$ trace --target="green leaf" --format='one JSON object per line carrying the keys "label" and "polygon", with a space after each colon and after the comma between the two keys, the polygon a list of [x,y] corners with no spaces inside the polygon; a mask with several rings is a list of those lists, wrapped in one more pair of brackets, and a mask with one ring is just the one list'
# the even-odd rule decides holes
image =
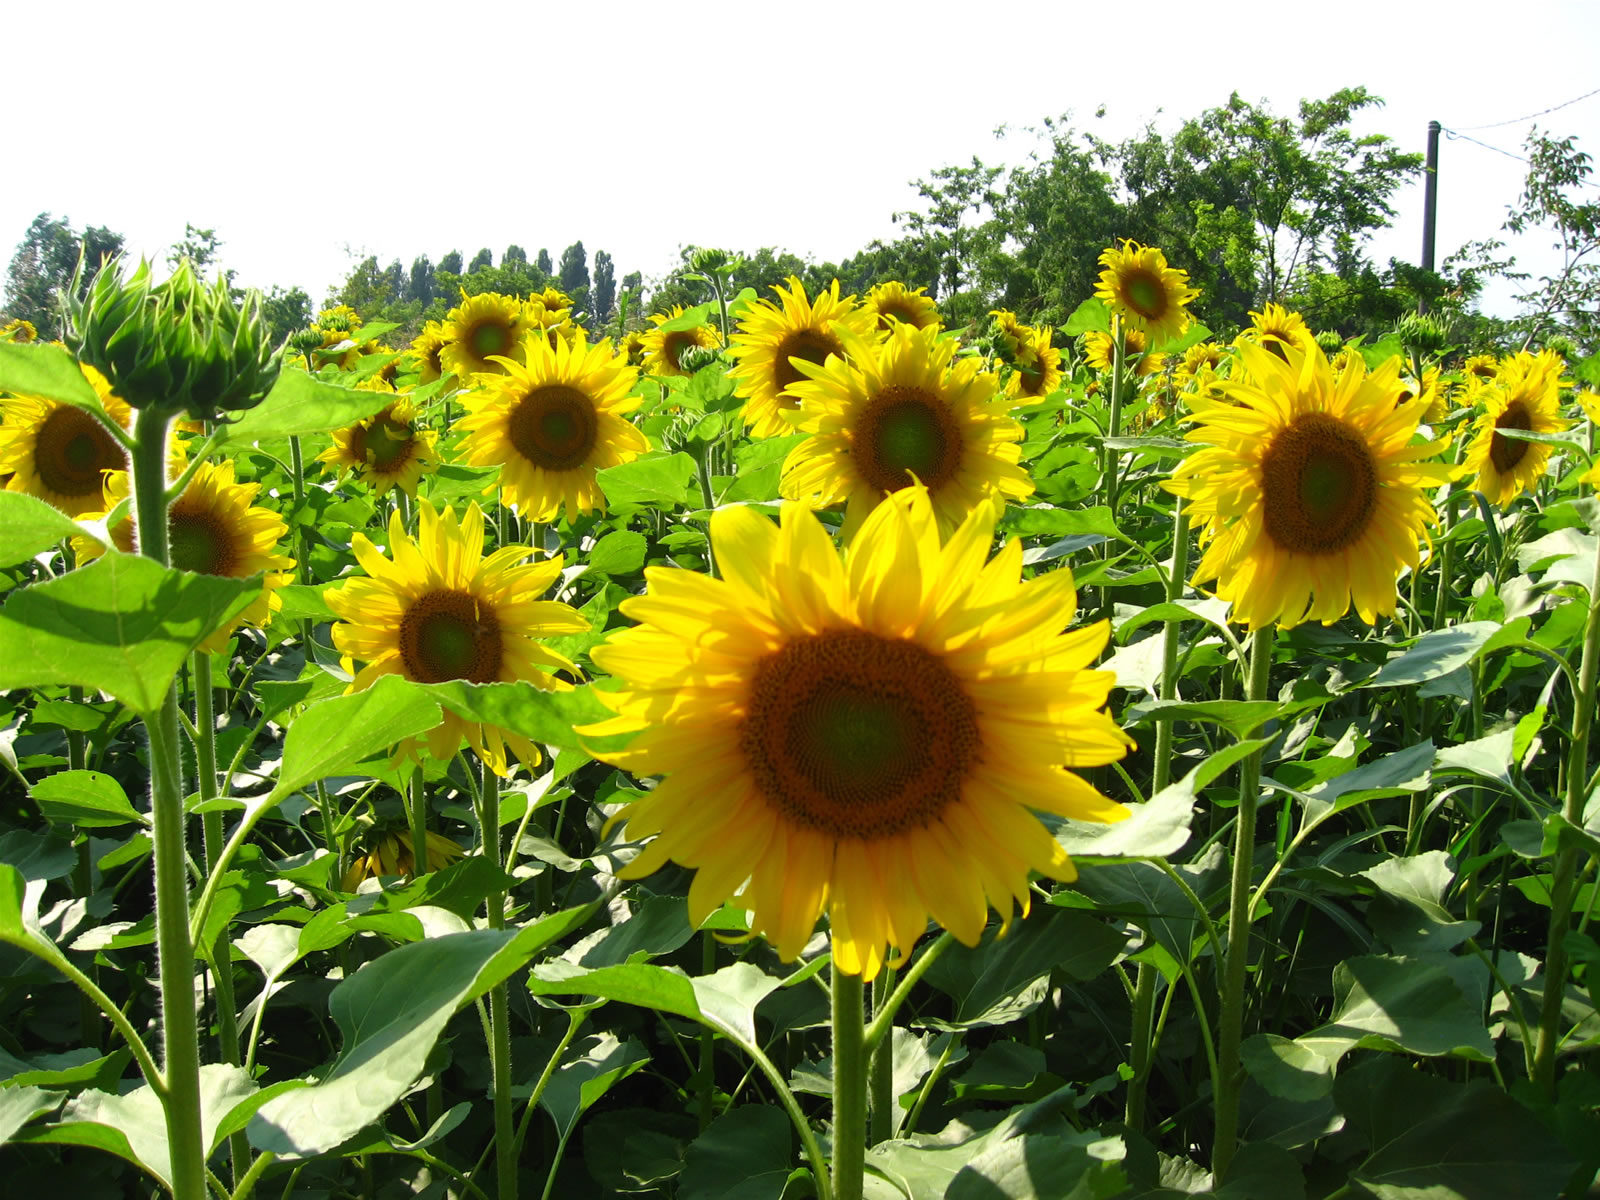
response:
{"label": "green leaf", "polygon": [[1382,894],[1369,906],[1368,921],[1374,932],[1399,954],[1445,953],[1478,932],[1481,922],[1455,920],[1443,900],[1455,876],[1455,868],[1447,852],[1436,850],[1415,856],[1386,860],[1360,873],[1377,885]]}
{"label": "green leaf", "polygon": [[748,1105],[731,1109],[715,1120],[687,1149],[677,1195],[680,1200],[781,1200],[791,1168],[792,1162],[790,1121],[776,1106]]}
{"label": "green leaf", "polygon": [[709,303],[689,308],[677,317],[667,321],[655,328],[655,332],[666,333],[688,331],[708,322],[712,307]]}
{"label": "green leaf", "polygon": [[1466,623],[1422,634],[1411,647],[1398,656],[1389,660],[1374,676],[1358,686],[1365,688],[1409,686],[1440,677],[1471,663],[1491,639],[1503,629],[1500,622],[1480,621]]}
{"label": "green leaf", "polygon": [[404,739],[433,728],[442,718],[438,705],[423,691],[398,676],[383,676],[368,690],[323,701],[307,708],[288,729],[278,780],[266,804],[273,804],[314,781],[349,770],[363,760],[388,749]]}
{"label": "green leaf", "polygon": [[412,683],[408,686],[469,722],[494,724],[515,731],[537,743],[568,749],[582,749],[581,744],[572,729],[572,724],[606,719],[611,713],[596,702],[589,690],[559,692],[542,689],[527,681],[474,684],[463,679],[434,684]]}
{"label": "green leaf", "polygon": [[736,963],[708,975],[692,979],[678,971],[643,963],[587,969],[568,962],[557,961],[538,965],[529,978],[530,992],[543,995],[582,994],[642,1006],[692,1019],[748,1044],[755,1044],[754,1011],[761,1000],[782,982],[747,962]]}
{"label": "green leaf", "polygon": [[125,1047],[103,1056],[90,1047],[82,1047],[60,1053],[38,1055],[29,1061],[19,1060],[0,1048],[0,1079],[7,1089],[32,1086],[53,1089],[81,1090],[84,1086],[113,1091],[132,1057],[132,1052]]}
{"label": "green leaf", "polygon": [[1088,332],[1110,333],[1110,311],[1105,302],[1097,297],[1090,297],[1079,304],[1062,328],[1062,332],[1069,337],[1075,337]]}
{"label": "green leaf", "polygon": [[1540,1120],[1493,1084],[1482,1082],[1464,1087],[1413,1069],[1403,1061],[1382,1056],[1341,1075],[1334,1095],[1351,1128],[1368,1139],[1372,1153],[1352,1171],[1352,1178],[1382,1200],[1500,1200],[1515,1196],[1555,1196],[1560,1193],[1575,1162]]}
{"label": "green leaf", "polygon": [[1295,1040],[1334,1063],[1352,1048],[1399,1049],[1430,1057],[1452,1055],[1484,1062],[1493,1061],[1493,1046],[1478,1008],[1438,959],[1361,956],[1339,962],[1333,971],[1334,1011],[1333,1021]]}
{"label": "green leaf", "polygon": [[458,1009],[502,981],[567,929],[569,914],[559,913],[518,930],[475,930],[403,945],[376,958],[332,990],[328,1008],[340,1030],[343,1044],[339,1059],[317,1083],[279,1094],[256,1113],[246,1129],[252,1146],[288,1157],[310,1157],[331,1150],[377,1119],[411,1087],[444,1026]]}
{"label": "green leaf", "polygon": [[130,823],[148,824],[148,820],[133,808],[120,784],[108,774],[90,770],[58,771],[30,787],[30,795],[39,802],[41,813],[51,821],[75,824],[83,828],[113,827]]}
{"label": "green leaf", "polygon": [[8,567],[51,549],[63,540],[89,532],[54,507],[32,496],[16,492],[0,491],[0,567]]}
{"label": "green leaf", "polygon": [[1525,572],[1543,569],[1541,584],[1550,585],[1560,582],[1574,582],[1588,589],[1593,582],[1598,539],[1575,528],[1563,528],[1517,548],[1518,567]]}
{"label": "green leaf", "polygon": [[636,904],[632,913],[627,919],[581,940],[561,957],[583,967],[593,968],[623,964],[639,956],[646,958],[667,954],[682,947],[693,937],[694,931],[689,923],[684,899],[673,896],[654,896]]}
{"label": "green leaf", "polygon": [[1432,741],[1428,740],[1394,752],[1325,780],[1311,789],[1303,798],[1302,828],[1312,828],[1336,812],[1342,811],[1363,800],[1427,790],[1431,783],[1431,768],[1437,755]]}
{"label": "green leaf", "polygon": [[20,343],[4,340],[0,345],[0,392],[55,401],[98,413],[104,412],[97,395],[74,357],[62,347],[46,343]]}
{"label": "green leaf", "polygon": [[0,610],[0,690],[62,683],[106,691],[137,712],[148,713],[158,707],[175,675],[195,646],[234,615],[259,591],[259,580],[229,578],[164,569],[149,558],[111,551],[81,570],[13,591]]}
{"label": "green leaf", "polygon": [[1120,1137],[1104,1137],[1095,1131],[1073,1131],[1062,1134],[1028,1134],[990,1144],[961,1167],[944,1193],[945,1200],[1032,1200],[1047,1196],[1055,1200],[1107,1200],[1123,1192],[1128,1184],[1120,1164],[1126,1150]]}
{"label": "green leaf", "polygon": [[[1188,963],[1194,955],[1196,938],[1200,930],[1199,916],[1179,885],[1155,864],[1144,862],[1105,863],[1086,868],[1078,881],[1077,889],[1096,900],[1103,909],[1112,909],[1140,926],[1181,963]],[[1197,861],[1174,868],[1202,900],[1222,884],[1224,877],[1224,856],[1220,846],[1213,844]]]}
{"label": "green leaf", "polygon": [[1285,718],[1301,711],[1328,703],[1333,698],[1324,696],[1294,701],[1213,700],[1188,702],[1154,700],[1132,706],[1125,712],[1124,725],[1130,727],[1165,720],[1187,720],[1204,721],[1218,725],[1238,739],[1244,738],[1270,720]]}
{"label": "green leaf", "polygon": [[1253,1034],[1240,1045],[1240,1059],[1248,1074],[1272,1095],[1293,1102],[1311,1101],[1330,1094],[1334,1082],[1331,1062],[1315,1050],[1277,1034]]}
{"label": "green leaf", "polygon": [[576,1056],[561,1064],[540,1097],[540,1105],[550,1114],[560,1138],[565,1139],[571,1134],[582,1114],[598,1102],[611,1087],[647,1064],[651,1058],[643,1046],[632,1040],[622,1042],[609,1032],[588,1036],[578,1043]]}
{"label": "green leaf", "polygon": [[1258,1142],[1242,1146],[1230,1164],[1221,1186],[1213,1193],[1224,1200],[1304,1200],[1306,1193],[1305,1179],[1298,1161],[1286,1148],[1267,1142]]}
{"label": "green leaf", "polygon": [[281,372],[273,389],[257,407],[249,410],[236,422],[218,426],[218,448],[243,445],[275,438],[323,432],[348,426],[379,411],[395,399],[391,393],[346,388],[314,378],[302,370],[291,368]]}
{"label": "green leaf", "polygon": [[1435,756],[1435,766],[1439,769],[1454,769],[1496,781],[1514,790],[1510,774],[1516,727],[1509,724],[1503,729],[1479,739],[1438,750]]}
{"label": "green leaf", "polygon": [[66,1096],[65,1092],[47,1090],[33,1086],[8,1086],[0,1089],[0,1145],[7,1143],[17,1131],[36,1117],[57,1107]]}
{"label": "green leaf", "polygon": [[591,574],[612,575],[627,575],[638,571],[644,564],[648,544],[643,534],[628,530],[610,532],[599,539],[583,559]]}
{"label": "green leaf", "polygon": [[690,487],[697,469],[695,461],[690,455],[680,452],[672,454],[652,452],[622,465],[600,469],[596,473],[597,481],[612,508],[630,505],[661,508],[669,511],[691,503]]}

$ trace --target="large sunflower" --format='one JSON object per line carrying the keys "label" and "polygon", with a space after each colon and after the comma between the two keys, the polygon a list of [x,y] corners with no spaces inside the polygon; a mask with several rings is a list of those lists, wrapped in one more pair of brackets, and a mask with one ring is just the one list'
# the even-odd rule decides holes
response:
{"label": "large sunflower", "polygon": [[854,297],[841,298],[837,279],[812,302],[808,299],[801,280],[791,275],[785,286],[774,286],[779,305],[760,299],[748,306],[729,347],[737,365],[727,374],[738,382],[737,394],[747,400],[740,415],[756,437],[769,437],[793,432],[779,412],[796,409],[799,403],[790,389],[807,377],[791,361],[796,359],[820,365],[830,356],[845,353],[839,334],[844,329],[866,337],[876,329],[876,314],[855,304]]}
{"label": "large sunflower", "polygon": [[1125,326],[1147,333],[1154,348],[1181,335],[1191,322],[1186,306],[1200,295],[1199,291],[1189,286],[1187,272],[1170,267],[1159,249],[1124,239],[1121,248],[1107,248],[1098,259],[1102,267],[1095,295],[1109,305],[1113,313],[1121,316]]}
{"label": "large sunflower", "polygon": [[[288,533],[288,526],[276,511],[252,505],[262,484],[236,482],[234,462],[201,463],[182,494],[168,509],[169,557],[173,568],[208,575],[245,579],[264,574],[261,590],[233,620],[201,642],[199,649],[209,652],[223,652],[233,631],[242,625],[263,628],[283,603],[276,590],[293,581],[294,560],[278,552],[278,544]],[[102,510],[83,514],[85,520],[102,519],[130,495],[128,472],[120,470],[106,474]],[[134,523],[126,516],[107,529],[113,545],[129,554],[134,550]],[[73,545],[80,563],[100,557],[105,547],[88,537],[73,537]],[[177,463],[169,462],[169,472]]]}
{"label": "large sunflower", "polygon": [[657,376],[686,376],[691,373],[681,365],[680,356],[691,347],[714,349],[722,345],[722,337],[713,325],[705,322],[686,329],[665,330],[661,328],[681,318],[685,310],[681,305],[675,305],[668,314],[652,314],[650,320],[654,327],[642,333],[643,366],[646,373]]}
{"label": "large sunflower", "polygon": [[1022,583],[1022,547],[1014,540],[985,565],[995,520],[993,507],[976,508],[942,547],[932,505],[922,489],[912,487],[876,509],[842,559],[819,522],[797,504],[783,506],[781,529],[744,506],[717,510],[710,531],[723,579],[676,569],[647,569],[648,593],[623,602],[623,611],[641,623],[593,651],[595,661],[624,681],[623,690],[597,694],[618,716],[580,731],[588,739],[639,731],[625,749],[594,753],[639,775],[665,774],[657,788],[622,812],[633,840],[658,835],[620,874],[640,878],[672,860],[697,871],[689,890],[689,916],[697,926],[730,896],[787,961],[796,957],[826,910],[837,968],[871,979],[893,951],[907,956],[932,917],[969,946],[979,942],[992,904],[1008,925],[1015,900],[1028,912],[1030,870],[1068,881],[1076,871],[1061,847],[1029,809],[1089,821],[1118,821],[1127,811],[1065,768],[1109,764],[1125,755],[1129,741],[1102,710],[1114,676],[1089,669],[1108,638],[1107,622],[1066,634],[1058,632],[1077,605],[1072,578],[1064,568]]}
{"label": "large sunflower", "polygon": [[[353,577],[324,593],[327,604],[340,619],[332,629],[333,645],[354,677],[349,691],[360,691],[388,673],[426,684],[462,679],[472,683],[528,681],[545,690],[568,690],[571,685],[554,677],[552,671],[577,671],[573,664],[535,639],[587,631],[588,621],[568,605],[539,599],[563,569],[562,556],[518,565],[533,552],[526,546],[508,546],[484,558],[484,517],[474,502],[459,520],[451,508],[439,514],[426,498],[419,502],[419,535],[411,539],[397,510],[390,520],[387,556],[362,533],[356,533],[352,548],[367,577]],[[396,760],[415,758],[424,750],[437,760],[449,760],[465,741],[496,774],[507,774],[507,746],[527,764],[538,761],[538,747],[514,730],[471,723],[447,711],[442,725],[395,748]],[[367,664],[356,673],[355,661]]]}
{"label": "large sunflower", "polygon": [[1495,382],[1482,387],[1475,395],[1485,409],[1476,421],[1474,436],[1465,453],[1466,474],[1476,474],[1474,487],[1502,507],[1535,484],[1545,471],[1553,448],[1547,444],[1504,437],[1500,430],[1557,433],[1570,429],[1572,422],[1560,414],[1559,389],[1569,383],[1560,377],[1565,363],[1554,351],[1544,350],[1536,355],[1523,351],[1503,361]]}
{"label": "large sunflower", "polygon": [[396,486],[414,499],[421,477],[439,467],[436,450],[437,432],[420,427],[411,401],[401,396],[379,412],[348,427],[333,432],[333,445],[317,457],[334,472],[349,470],[380,497]]}
{"label": "large sunflower", "polygon": [[1331,625],[1353,607],[1367,623],[1396,610],[1396,580],[1403,567],[1416,568],[1425,527],[1437,521],[1425,490],[1449,481],[1455,470],[1449,465],[1424,461],[1438,453],[1438,443],[1411,445],[1424,408],[1419,398],[1398,405],[1398,359],[1368,375],[1358,357],[1335,377],[1322,350],[1285,347],[1286,360],[1248,341],[1239,347],[1246,378],[1223,384],[1226,400],[1193,395],[1188,420],[1199,423],[1187,438],[1206,447],[1183,462],[1165,487],[1186,498],[1208,544],[1194,581],[1217,580],[1217,595],[1233,603],[1233,619],[1254,630],[1275,622],[1286,628],[1312,618]]}
{"label": "large sunflower", "polygon": [[472,465],[502,465],[500,484],[506,496],[530,521],[550,521],[563,507],[569,518],[605,507],[605,498],[594,477],[597,469],[628,462],[649,448],[647,438],[624,418],[642,402],[630,393],[638,372],[613,353],[609,339],[589,347],[580,331],[574,344],[559,339],[555,348],[536,334],[525,341],[526,366],[507,360],[503,377],[479,377],[480,388],[466,398],[468,413],[456,426],[469,432],[460,451]]}
{"label": "large sunflower", "polygon": [[534,324],[523,301],[504,295],[486,292],[469,298],[463,293],[463,303],[448,314],[442,330],[447,343],[438,351],[442,371],[455,375],[465,383],[476,373],[503,374],[505,369],[499,360],[506,357],[521,362],[524,358],[524,335]]}
{"label": "large sunflower", "polygon": [[1032,481],[1018,464],[1022,427],[1006,415],[1008,401],[996,397],[997,381],[972,355],[952,363],[958,343],[932,327],[920,330],[899,324],[881,347],[873,347],[846,330],[841,334],[848,358],[832,357],[824,367],[804,364],[809,380],[791,389],[802,407],[787,418],[794,428],[815,434],[791,450],[783,466],[781,494],[819,507],[845,501],[847,509],[843,532],[847,538],[885,497],[917,482],[926,486],[941,528],[948,533],[985,499],[1021,499],[1033,491]]}
{"label": "large sunflower", "polygon": [[888,332],[895,323],[907,324],[917,328],[943,325],[935,300],[925,294],[926,288],[909,289],[903,282],[889,281],[870,288],[864,300],[864,306],[874,314],[880,331]]}
{"label": "large sunflower", "polygon": [[[102,422],[88,411],[52,400],[18,395],[0,398],[0,478],[9,474],[5,489],[32,495],[73,516],[101,508],[105,472],[127,470],[128,454]],[[101,373],[85,366],[83,372],[95,391],[106,414],[124,429],[131,423],[131,407],[113,393]]]}

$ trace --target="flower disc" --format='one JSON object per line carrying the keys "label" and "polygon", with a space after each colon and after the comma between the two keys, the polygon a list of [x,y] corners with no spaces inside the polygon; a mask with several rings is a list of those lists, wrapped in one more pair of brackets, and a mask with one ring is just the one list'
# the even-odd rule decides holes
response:
{"label": "flower disc", "polygon": [[462,304],[449,312],[442,331],[447,343],[438,350],[441,369],[464,381],[476,374],[502,374],[505,369],[498,360],[508,358],[523,361],[523,335],[535,325],[522,302],[512,297],[491,293],[462,298]]}
{"label": "flower disc", "polygon": [[1187,272],[1169,267],[1161,250],[1125,240],[1120,248],[1107,248],[1098,259],[1104,269],[1100,274],[1095,295],[1110,306],[1113,313],[1121,316],[1126,327],[1145,332],[1158,350],[1161,343],[1181,335],[1191,322],[1186,305],[1199,296],[1199,291],[1189,286]]}
{"label": "flower disc", "polygon": [[685,314],[682,305],[676,305],[666,314],[652,314],[650,318],[654,328],[641,333],[642,361],[645,372],[657,376],[686,376],[690,374],[680,362],[683,353],[691,348],[714,349],[721,346],[721,336],[713,325],[704,323],[683,329],[664,329],[663,327],[679,320]]}
{"label": "flower disc", "polygon": [[1501,431],[1556,433],[1570,429],[1572,422],[1560,414],[1560,388],[1567,384],[1560,377],[1565,364],[1555,352],[1546,350],[1536,355],[1523,351],[1504,361],[1494,383],[1483,385],[1475,394],[1485,409],[1475,422],[1475,432],[1464,459],[1466,470],[1476,475],[1474,487],[1502,507],[1533,486],[1545,472],[1552,452],[1551,445],[1508,437]]}
{"label": "flower disc", "polygon": [[[6,489],[35,496],[74,517],[101,507],[105,473],[127,469],[127,453],[97,417],[82,409],[54,401],[20,395],[0,398],[0,477],[10,474]],[[112,395],[102,376],[89,370],[84,373],[96,390],[106,413],[126,429],[131,420],[131,409],[124,401]]]}

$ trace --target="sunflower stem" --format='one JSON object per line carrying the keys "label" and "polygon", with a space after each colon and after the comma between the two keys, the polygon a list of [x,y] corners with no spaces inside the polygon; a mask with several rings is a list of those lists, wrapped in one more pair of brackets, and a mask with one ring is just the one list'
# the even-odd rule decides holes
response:
{"label": "sunflower stem", "polygon": [[[1534,1082],[1553,1099],[1556,1083],[1555,1060],[1561,1038],[1562,1004],[1568,967],[1567,937],[1570,930],[1574,889],[1581,850],[1573,840],[1563,838],[1554,869],[1544,983],[1537,1047],[1534,1059]],[[1597,701],[1597,678],[1600,674],[1600,553],[1589,586],[1589,601],[1566,774],[1563,816],[1568,823],[1581,828],[1589,789],[1588,749]]]}
{"label": "sunflower stem", "polygon": [[861,977],[840,971],[836,962],[831,969],[833,1068],[833,1146],[832,1175],[834,1200],[863,1200],[867,1087],[867,1054],[864,1044],[864,991]]}
{"label": "sunflower stem", "polygon": [[1132,1027],[1130,1045],[1130,1064],[1132,1075],[1129,1081],[1125,1105],[1125,1124],[1136,1132],[1142,1132],[1145,1112],[1146,1086],[1152,1051],[1152,1026],[1157,970],[1151,964],[1142,962],[1137,965],[1134,994],[1132,1005]]}
{"label": "sunflower stem", "polygon": [[417,763],[407,783],[406,808],[409,831],[412,843],[413,877],[420,877],[428,873],[429,859],[426,836],[427,828],[427,799],[423,767]]}
{"label": "sunflower stem", "polygon": [[[512,1098],[512,1069],[508,985],[503,981],[491,988],[489,1000],[491,1039],[490,1050],[492,1071],[498,1196],[503,1200],[515,1200],[518,1190],[516,1134]],[[498,776],[485,762],[482,773],[480,820],[483,850],[497,872],[503,869],[500,832],[500,801]],[[506,892],[498,890],[487,897],[488,925],[490,929],[503,929],[505,925]]]}
{"label": "sunflower stem", "polygon": [[873,1018],[866,1032],[864,1042],[866,1050],[871,1053],[883,1039],[888,1037],[896,1013],[925,973],[954,942],[954,936],[948,931],[943,931],[911,965],[904,976],[883,1004],[875,1007]]}
{"label": "sunflower stem", "polygon": [[[200,1122],[199,1038],[194,986],[195,954],[189,928],[189,895],[186,865],[184,795],[176,684],[174,680],[154,711],[143,714],[149,738],[156,930],[164,1065],[161,1094],[171,1163],[171,1185],[175,1200],[203,1200],[207,1197],[205,1145]],[[170,565],[166,488],[166,449],[172,414],[147,406],[136,413],[131,468],[138,552],[165,567]]]}
{"label": "sunflower stem", "polygon": [[[1236,1152],[1241,1078],[1240,1054],[1247,969],[1250,951],[1251,892],[1261,751],[1257,749],[1241,762],[1231,881],[1227,944],[1218,1038],[1218,1068],[1215,1135],[1212,1159],[1213,1175],[1222,1179]],[[1274,630],[1270,625],[1253,633],[1246,700],[1254,701],[1266,698],[1273,650]]]}
{"label": "sunflower stem", "polygon": [[[1113,313],[1110,323],[1112,346],[1112,364],[1110,386],[1110,406],[1104,438],[1107,442],[1120,436],[1123,374],[1125,367],[1125,354],[1121,319]],[[1103,445],[1101,458],[1102,476],[1101,485],[1110,519],[1115,525],[1118,494],[1118,483],[1115,451],[1108,445]],[[1110,589],[1103,586],[1100,590],[1102,612],[1109,612],[1112,603]],[[1113,552],[1112,542],[1108,539],[1102,546],[1101,559],[1108,562]]]}
{"label": "sunflower stem", "polygon": [[[876,1145],[893,1136],[893,1024],[871,1050],[869,1071],[870,1115],[869,1145]],[[879,976],[873,981],[871,989],[874,1017],[885,1008],[894,991],[896,972],[892,966],[885,966]]]}
{"label": "sunflower stem", "polygon": [[[296,519],[292,535],[297,581],[302,585],[310,583],[309,568],[305,557],[303,541],[303,525],[305,494],[303,457],[301,439],[297,436],[289,436],[291,460],[291,484],[296,513]],[[309,637],[309,622],[303,622],[306,632]]]}
{"label": "sunflower stem", "polygon": [[[93,883],[93,868],[90,839],[86,832],[79,831],[76,849],[76,862],[73,874],[73,887],[77,897],[84,900],[91,894]],[[80,994],[80,1039],[84,1045],[98,1050],[101,1044],[100,1013],[88,995]],[[66,734],[69,770],[80,771],[87,767],[87,747],[85,733],[80,730],[68,730]],[[74,705],[81,705],[85,699],[84,689],[73,685],[69,690],[69,700]]]}

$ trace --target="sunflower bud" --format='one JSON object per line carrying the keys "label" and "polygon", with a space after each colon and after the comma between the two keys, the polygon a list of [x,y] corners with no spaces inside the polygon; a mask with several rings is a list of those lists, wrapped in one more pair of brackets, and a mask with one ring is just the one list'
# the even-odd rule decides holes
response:
{"label": "sunflower bud", "polygon": [[1319,347],[1327,354],[1335,354],[1344,347],[1344,341],[1341,335],[1336,331],[1321,331],[1314,336]]}
{"label": "sunflower bud", "polygon": [[1437,354],[1443,347],[1446,340],[1446,330],[1438,320],[1422,315],[1408,315],[1399,322],[1398,333],[1402,343],[1410,351],[1417,354]]}
{"label": "sunflower bud", "polygon": [[692,251],[689,258],[689,266],[693,271],[703,274],[714,274],[729,265],[729,256],[726,251],[715,248],[698,247]]}
{"label": "sunflower bud", "polygon": [[324,337],[317,329],[310,328],[297,331],[289,335],[287,344],[290,349],[309,359],[311,353],[322,348],[324,344]]}
{"label": "sunflower bud", "polygon": [[166,282],[152,284],[148,263],[143,262],[124,280],[120,260],[106,264],[82,298],[77,300],[77,279],[68,296],[64,340],[80,361],[97,368],[130,406],[186,414],[192,419],[219,420],[223,412],[253,408],[271,389],[280,370],[282,349],[271,345],[262,316],[260,293],[252,290],[236,306],[224,277],[205,286],[186,259]]}
{"label": "sunflower bud", "polygon": [[679,367],[686,373],[692,375],[704,366],[720,361],[722,356],[716,348],[693,345],[682,347],[678,354]]}

